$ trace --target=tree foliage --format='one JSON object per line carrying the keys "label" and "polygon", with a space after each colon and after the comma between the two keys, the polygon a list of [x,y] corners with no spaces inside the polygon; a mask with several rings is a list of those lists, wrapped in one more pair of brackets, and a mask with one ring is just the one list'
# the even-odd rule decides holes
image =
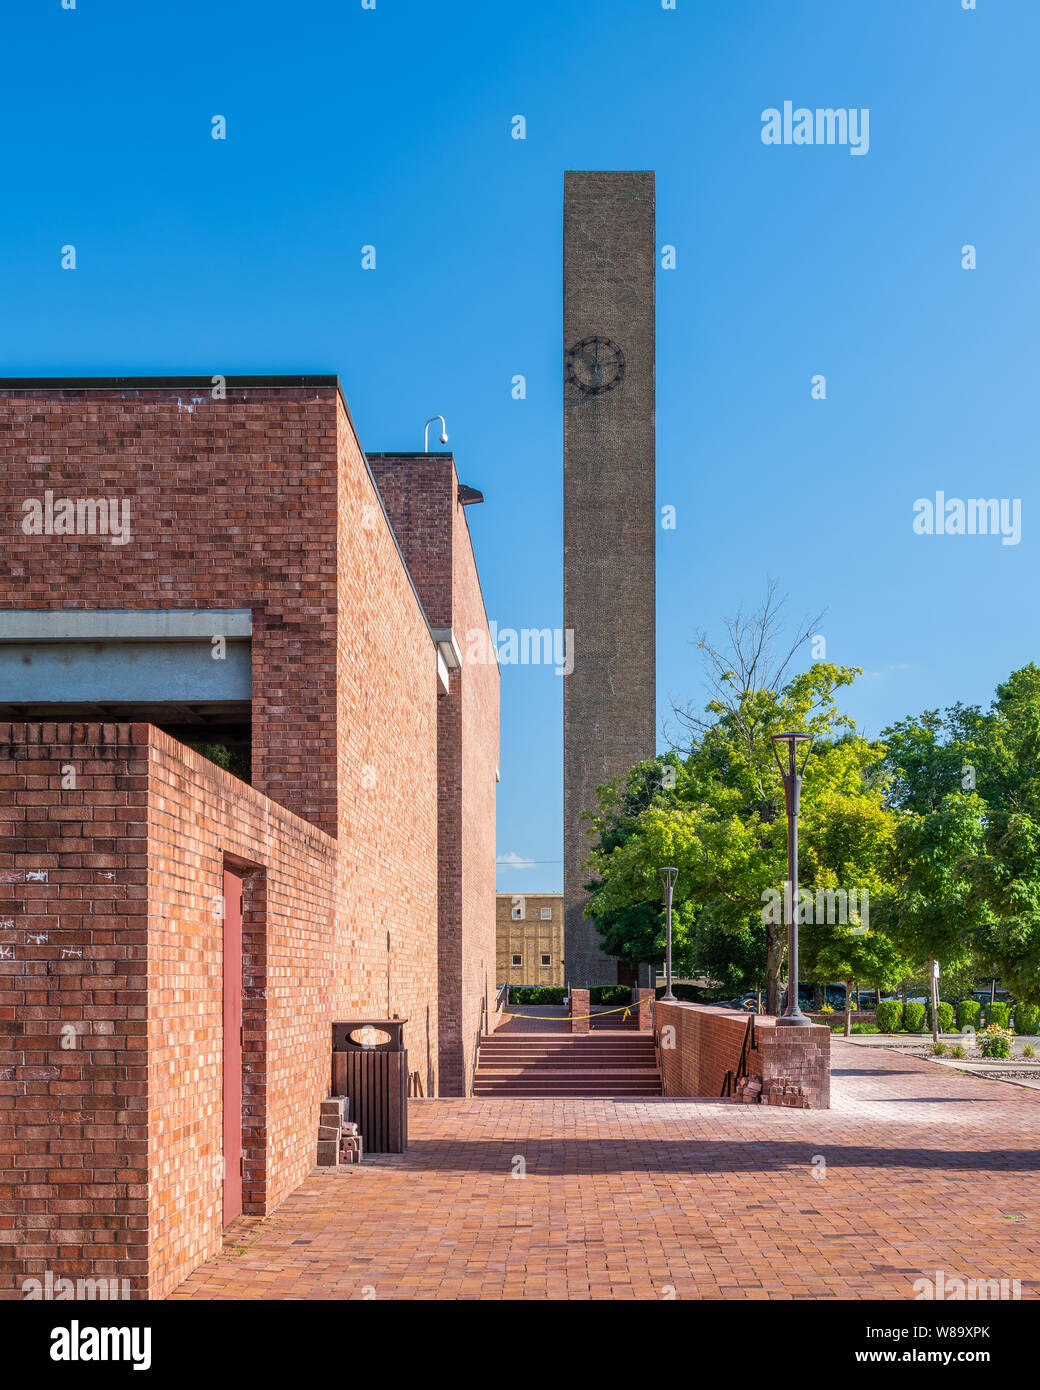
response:
{"label": "tree foliage", "polygon": [[1026,665],[999,687],[989,710],[961,703],[897,721],[876,740],[864,739],[838,701],[861,670],[820,661],[794,672],[791,663],[808,632],[781,643],[780,604],[771,585],[761,611],[729,621],[725,648],[702,637],[709,695],[703,708],[674,706],[687,746],[643,763],[599,791],[598,808],[589,818],[592,836],[588,913],[596,922],[606,951],[622,960],[661,962],[666,946],[661,866],[677,867],[673,921],[673,966],[735,991],[765,984],[768,1010],[776,1011],[787,925],[763,910],[764,901],[783,887],[787,874],[785,798],[770,736],[793,729],[807,731],[815,742],[801,792],[800,885],[810,893],[866,892],[870,921],[838,920],[810,911],[801,918],[803,977],[851,981],[889,988],[937,960],[958,991],[983,972],[1000,976],[1023,1001],[1040,1001],[1040,668]]}

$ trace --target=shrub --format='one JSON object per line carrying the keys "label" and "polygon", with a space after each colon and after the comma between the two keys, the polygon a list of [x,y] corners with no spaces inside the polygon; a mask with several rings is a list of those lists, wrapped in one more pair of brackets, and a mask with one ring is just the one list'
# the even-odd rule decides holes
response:
{"label": "shrub", "polygon": [[819,1014],[824,1015],[834,1014],[834,1007],[826,1003],[825,1002],[818,1011]]}
{"label": "shrub", "polygon": [[1009,1022],[1010,1013],[1008,1004],[1001,1001],[991,1002],[985,1005],[986,1027],[996,1026],[1007,1029]]}
{"label": "shrub", "polygon": [[903,1009],[904,1028],[907,1033],[919,1033],[923,1031],[925,1025],[926,1015],[925,1004],[913,1001],[908,1001]]}
{"label": "shrub", "polygon": [[991,1024],[978,1035],[978,1043],[985,1058],[1010,1058],[1012,1054],[1012,1043],[1013,1035],[1009,1029],[996,1024]]}
{"label": "shrub", "polygon": [[[946,1033],[952,1031],[954,1020],[954,1010],[952,1005],[946,1001],[940,1001],[938,1011],[938,1017],[939,1033]],[[930,1030],[932,1022],[930,1003],[927,1007],[927,1022]]]}
{"label": "shrub", "polygon": [[951,1049],[951,1055],[955,1058],[963,1058],[965,1055],[965,1049],[961,1044],[956,1044]]}
{"label": "shrub", "polygon": [[566,990],[562,987],[519,987],[515,986],[510,988],[510,1009],[516,1006],[525,1005],[531,1006],[544,1005],[562,1005],[566,997]]}
{"label": "shrub", "polygon": [[851,1030],[852,1034],[877,1034],[881,1030],[874,1024],[853,1024]]}
{"label": "shrub", "polygon": [[900,1000],[883,1000],[878,1004],[876,1012],[876,1021],[878,1030],[882,1033],[892,1033],[900,1031],[903,1025],[903,1006]]}
{"label": "shrub", "polygon": [[251,775],[251,753],[248,749],[232,748],[222,744],[198,743],[189,743],[188,746],[219,767],[230,772],[241,780],[249,782]]}
{"label": "shrub", "polygon": [[1014,1030],[1018,1035],[1029,1034],[1036,1035],[1040,1030],[1040,1006],[1018,1003],[1015,1008],[1014,1015]]}
{"label": "shrub", "polygon": [[942,1056],[946,1054],[947,1050],[946,1046],[941,1043],[933,1043],[932,1048],[933,1055]]}
{"label": "shrub", "polygon": [[[614,986],[599,986],[590,988],[590,1004],[597,1005],[617,1005],[631,1002],[632,996],[632,990],[627,986],[612,985]],[[677,992],[673,988],[673,993]]]}
{"label": "shrub", "polygon": [[1023,1056],[1030,1059],[1036,1057],[1036,1049],[1034,1045],[1030,1044],[1026,1044],[1023,1048]]}
{"label": "shrub", "polygon": [[964,1031],[965,1028],[970,1027],[977,1030],[980,1022],[980,1005],[978,1001],[970,999],[960,1000],[956,1008],[956,1024],[959,1031]]}

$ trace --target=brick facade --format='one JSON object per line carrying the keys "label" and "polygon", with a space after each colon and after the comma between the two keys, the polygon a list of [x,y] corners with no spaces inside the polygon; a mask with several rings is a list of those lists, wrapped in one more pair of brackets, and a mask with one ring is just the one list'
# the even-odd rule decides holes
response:
{"label": "brick facade", "polygon": [[[565,986],[563,902],[563,893],[533,894],[498,893],[496,897],[497,979],[499,984],[559,987]],[[512,964],[515,955],[522,957],[520,966]],[[549,965],[542,964],[543,956],[549,956]],[[521,913],[521,917],[514,917],[515,910]]]}
{"label": "brick facade", "polygon": [[331,838],[150,725],[0,725],[3,832],[0,875],[5,881],[0,976],[7,1045],[0,1057],[4,1146],[14,1157],[4,1194],[1,1243],[17,1250],[0,1277],[8,1288],[51,1267],[64,1274],[125,1274],[135,1295],[160,1296],[221,1245],[222,1124],[222,874],[226,861],[242,868],[244,882],[244,1210],[269,1212],[303,1179],[312,1164],[315,1117],[328,1085],[329,1018],[343,1007],[344,981],[333,992],[336,953],[336,844]]}
{"label": "brick facade", "polygon": [[[0,890],[0,1152],[14,1155],[12,1180],[0,1182],[0,1282],[14,1293],[31,1264],[65,1274],[112,1272],[132,1277],[134,1294],[160,1295],[220,1244],[221,1126],[221,872],[226,863],[243,875],[245,1211],[269,1212],[299,1183],[313,1161],[319,1100],[328,1091],[331,1020],[356,1015],[408,1017],[403,1039],[426,1096],[450,1091],[467,1068],[494,959],[494,783],[498,754],[497,668],[444,695],[430,625],[334,378],[234,387],[219,401],[201,386],[0,387],[0,609],[249,609],[252,615],[252,787],[147,724],[13,724],[0,731],[0,869],[10,886]],[[21,503],[48,490],[62,496],[128,498],[133,540],[115,548],[99,535],[25,535]],[[437,923],[453,871],[472,936],[460,936],[460,966],[447,999]],[[459,619],[473,623],[479,585],[464,519],[449,518]],[[454,695],[461,732],[454,802],[445,796],[443,714]],[[70,1034],[79,1052],[61,1050],[59,1020],[90,1028]],[[61,784],[65,764],[77,767],[76,787]],[[438,857],[455,836],[455,858]]]}
{"label": "brick facade", "polygon": [[434,633],[452,633],[461,665],[449,673],[449,691],[438,702],[438,783],[441,808],[438,883],[438,965],[440,1008],[441,1095],[471,1094],[479,1034],[488,1025],[485,1011],[493,1005],[496,985],[495,890],[495,805],[498,758],[499,669],[493,651],[465,510],[458,500],[459,482],[451,455],[370,455],[370,466],[399,544]]}

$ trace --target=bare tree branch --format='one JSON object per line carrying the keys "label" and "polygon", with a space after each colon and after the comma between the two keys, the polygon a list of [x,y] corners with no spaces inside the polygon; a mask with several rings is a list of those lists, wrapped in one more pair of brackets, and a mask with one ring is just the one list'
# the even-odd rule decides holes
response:
{"label": "bare tree branch", "polygon": [[[699,633],[698,646],[703,651],[706,670],[704,681],[709,697],[707,704],[715,703],[730,717],[750,755],[754,747],[758,726],[754,714],[744,708],[747,697],[758,691],[778,692],[797,652],[819,624],[826,610],[821,610],[815,617],[803,619],[790,641],[780,643],[785,621],[786,596],[778,597],[776,579],[769,578],[762,606],[748,616],[741,607],[725,623],[727,643],[717,647],[705,632]],[[706,718],[693,700],[683,705],[672,701],[672,713],[695,745],[716,721],[717,715]],[[692,748],[679,746],[679,751],[688,754]]]}

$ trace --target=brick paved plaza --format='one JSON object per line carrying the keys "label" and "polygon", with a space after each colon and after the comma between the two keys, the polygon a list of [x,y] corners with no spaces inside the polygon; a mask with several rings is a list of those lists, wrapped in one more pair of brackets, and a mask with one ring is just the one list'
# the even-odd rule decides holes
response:
{"label": "brick paved plaza", "polygon": [[[912,1299],[915,1278],[1018,1278],[1023,1299],[1040,1294],[1040,1208],[1037,1177],[1040,1092],[957,1074],[906,1056],[835,1042],[832,1110],[806,1111],[683,1100],[437,1100],[412,1102],[410,1151],[402,1157],[376,1156],[359,1167],[314,1171],[271,1217],[242,1219],[229,1231],[224,1253],[198,1268],[177,1288],[172,1298],[596,1299],[707,1298]],[[826,1178],[813,1178],[815,1156],[826,1160]],[[510,1176],[520,1158],[527,1165],[525,1179]]]}

